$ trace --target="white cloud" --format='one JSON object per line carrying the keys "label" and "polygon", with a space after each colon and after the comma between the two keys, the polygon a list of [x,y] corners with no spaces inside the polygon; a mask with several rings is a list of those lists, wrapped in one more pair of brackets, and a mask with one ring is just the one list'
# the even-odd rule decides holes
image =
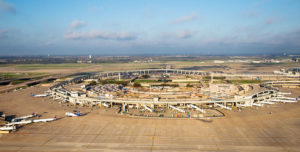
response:
{"label": "white cloud", "polygon": [[125,32],[111,32],[101,31],[93,30],[95,31],[87,32],[70,32],[65,34],[64,37],[66,39],[96,39],[113,40],[132,40],[137,38],[137,36],[131,33]]}
{"label": "white cloud", "polygon": [[0,38],[6,38],[7,37],[7,33],[13,30],[9,29],[3,29],[1,30],[0,31]]}
{"label": "white cloud", "polygon": [[72,21],[72,22],[70,26],[71,29],[77,29],[85,26],[87,24],[83,21],[76,20]]}
{"label": "white cloud", "polygon": [[183,30],[181,31],[174,32],[170,33],[172,32],[164,33],[162,34],[162,38],[167,39],[165,38],[169,39],[171,38],[180,39],[188,39],[192,37],[197,33],[196,31],[188,30]]}
{"label": "white cloud", "polygon": [[243,16],[253,18],[251,17],[256,17],[260,15],[260,12],[259,12],[255,10],[251,11],[245,11],[243,14]]}
{"label": "white cloud", "polygon": [[194,13],[190,15],[186,15],[179,18],[173,19],[171,22],[170,20],[170,24],[176,24],[188,22],[196,20],[198,16],[196,13]]}
{"label": "white cloud", "polygon": [[7,11],[12,13],[16,13],[16,9],[15,9],[14,5],[11,4],[4,1],[5,0],[0,0],[0,11]]}
{"label": "white cloud", "polygon": [[93,7],[89,7],[88,10],[89,13],[95,12],[100,10],[104,8],[100,6],[91,6]]}
{"label": "white cloud", "polygon": [[264,24],[266,25],[270,25],[276,22],[276,19],[274,18],[270,18],[266,20],[265,20]]}
{"label": "white cloud", "polygon": [[185,39],[190,38],[196,34],[196,32],[195,31],[183,30],[185,31],[180,31],[177,35],[178,38]]}

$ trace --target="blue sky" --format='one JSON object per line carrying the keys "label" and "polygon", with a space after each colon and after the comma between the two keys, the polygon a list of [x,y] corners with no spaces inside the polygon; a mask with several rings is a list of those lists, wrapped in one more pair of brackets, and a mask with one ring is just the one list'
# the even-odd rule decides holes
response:
{"label": "blue sky", "polygon": [[291,53],[300,53],[300,0],[210,0],[150,0],[92,0],[0,0],[0,55],[31,55],[54,54],[69,55],[86,54],[109,55],[162,54],[201,54],[205,55],[224,54],[248,54]]}

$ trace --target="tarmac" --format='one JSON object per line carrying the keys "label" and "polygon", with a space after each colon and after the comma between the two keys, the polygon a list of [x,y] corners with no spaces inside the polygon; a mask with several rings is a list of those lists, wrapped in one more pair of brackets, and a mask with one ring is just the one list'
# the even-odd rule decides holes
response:
{"label": "tarmac", "polygon": [[[26,89],[8,93],[0,94],[0,110],[7,115],[15,115],[19,116],[26,115],[36,112],[43,115],[42,119],[58,115],[59,120],[46,123],[36,123],[27,125],[9,134],[0,134],[0,151],[26,151],[30,152],[41,151],[61,152],[62,151],[83,151],[87,152],[94,151],[198,151],[272,151],[300,151],[300,103],[281,103],[273,105],[267,105],[258,108],[254,107],[245,109],[240,112],[236,111],[228,111],[222,110],[226,116],[225,118],[210,119],[149,119],[131,118],[124,116],[117,115],[116,110],[112,110],[103,108],[98,109],[80,108],[77,109],[72,106],[61,105],[48,98],[39,98],[31,97],[29,93],[42,93],[47,88],[37,86]],[[89,112],[87,115],[79,117],[64,117],[64,113],[74,110],[80,110],[82,113]],[[300,89],[294,89],[292,97],[300,96]],[[291,90],[284,89],[285,93]]]}

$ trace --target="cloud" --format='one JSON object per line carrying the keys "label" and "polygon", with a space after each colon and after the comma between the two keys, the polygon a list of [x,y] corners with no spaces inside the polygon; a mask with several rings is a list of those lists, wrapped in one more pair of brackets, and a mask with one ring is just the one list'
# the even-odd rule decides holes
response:
{"label": "cloud", "polygon": [[77,29],[85,26],[87,24],[83,21],[76,20],[72,21],[72,22],[70,26],[71,29]]}
{"label": "cloud", "polygon": [[100,6],[91,6],[93,7],[89,7],[88,10],[89,13],[95,12],[100,10],[104,8]]}
{"label": "cloud", "polygon": [[45,42],[40,45],[42,46],[53,46],[54,44],[54,42],[48,41],[49,42]]}
{"label": "cloud", "polygon": [[12,13],[16,13],[16,9],[15,9],[14,5],[11,4],[4,1],[5,0],[0,0],[0,11],[6,11]]}
{"label": "cloud", "polygon": [[170,24],[176,24],[188,22],[196,20],[198,16],[197,13],[194,13],[190,15],[186,15],[179,18],[173,19],[171,22],[170,20]]}
{"label": "cloud", "polygon": [[270,18],[266,20],[265,20],[264,24],[266,25],[270,25],[275,23],[276,21],[276,19],[274,18]]}
{"label": "cloud", "polygon": [[75,39],[73,40],[80,39],[96,39],[113,40],[133,40],[137,38],[137,36],[131,33],[125,32],[111,32],[101,31],[93,30],[95,31],[87,32],[80,32],[82,33],[74,32],[70,32],[65,34],[64,37],[66,39]]}
{"label": "cloud", "polygon": [[168,39],[172,38],[179,39],[188,39],[192,37],[197,33],[196,31],[188,30],[181,30],[183,31],[172,32],[174,33],[168,32],[169,33],[164,33],[161,35],[163,39]]}
{"label": "cloud", "polygon": [[270,39],[266,40],[266,43],[273,44],[287,45],[294,46],[300,46],[300,29],[298,29],[296,30],[291,31],[284,33],[278,34],[269,38]]}
{"label": "cloud", "polygon": [[177,37],[182,39],[186,39],[190,38],[196,34],[196,32],[195,31],[183,30],[185,31],[180,31],[177,35]]}
{"label": "cloud", "polygon": [[0,38],[7,38],[8,37],[7,34],[8,33],[13,30],[9,29],[3,29],[1,30],[0,31]]}
{"label": "cloud", "polygon": [[252,11],[248,11],[244,12],[244,14],[243,15],[250,18],[259,16],[260,14],[258,11],[254,10]]}

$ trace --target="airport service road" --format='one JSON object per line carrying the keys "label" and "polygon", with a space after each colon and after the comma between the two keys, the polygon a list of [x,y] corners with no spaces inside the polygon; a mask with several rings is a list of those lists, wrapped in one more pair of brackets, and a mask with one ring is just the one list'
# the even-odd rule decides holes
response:
{"label": "airport service road", "polygon": [[[64,118],[60,120],[48,123],[38,123],[28,125],[11,134],[5,134],[0,137],[0,151],[97,151],[101,150],[106,151],[271,151],[296,151],[300,149],[300,103],[294,104],[278,104],[258,109],[254,108],[244,110],[241,112],[226,112],[228,118],[214,119],[210,121],[198,120],[141,119],[120,117],[115,115],[113,110],[106,111],[105,109],[95,110],[83,117]],[[55,104],[51,104],[49,111],[62,111],[62,107],[55,108]],[[42,103],[33,105],[42,107]],[[33,106],[31,101],[28,106]],[[20,97],[11,97],[13,99]],[[272,110],[272,114],[268,113]]]}

